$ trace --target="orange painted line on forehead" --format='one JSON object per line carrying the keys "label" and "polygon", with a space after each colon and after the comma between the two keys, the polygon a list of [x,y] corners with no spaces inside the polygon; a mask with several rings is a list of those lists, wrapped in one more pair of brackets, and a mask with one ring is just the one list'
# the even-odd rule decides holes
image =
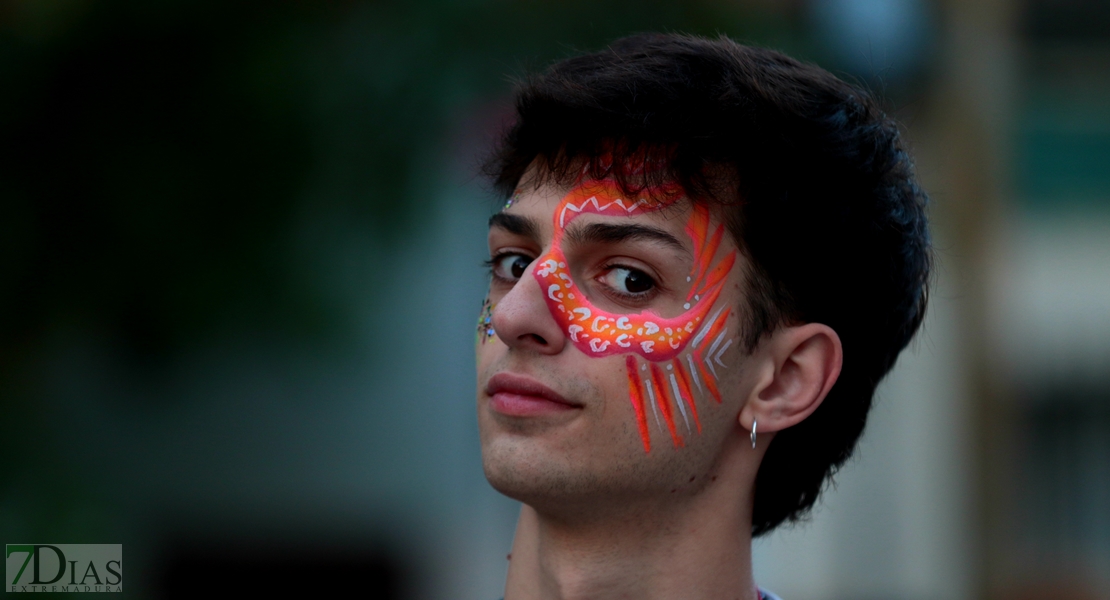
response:
{"label": "orange painted line on forehead", "polygon": [[607,181],[592,181],[581,185],[568,192],[556,210],[554,216],[554,223],[557,239],[563,229],[581,214],[596,214],[612,216],[628,216],[658,211],[676,202],[680,195],[670,188],[653,188],[646,190],[636,198],[630,198],[620,190],[616,182]]}
{"label": "orange painted line on forehead", "polygon": [[637,363],[634,356],[628,355],[626,358],[626,366],[629,382],[630,399],[632,403],[634,410],[640,435],[644,446],[645,452],[650,452],[650,437],[644,404],[644,395],[637,369]]}

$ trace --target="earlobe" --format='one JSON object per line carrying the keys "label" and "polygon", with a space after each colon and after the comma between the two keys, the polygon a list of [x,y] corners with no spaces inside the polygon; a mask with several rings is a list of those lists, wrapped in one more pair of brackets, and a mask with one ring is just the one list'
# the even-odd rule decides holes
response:
{"label": "earlobe", "polygon": [[840,374],[842,362],[842,345],[836,332],[826,325],[817,323],[781,328],[766,340],[765,365],[759,372],[760,381],[754,388],[740,415],[740,422],[746,429],[758,421],[758,432],[775,432],[791,427],[812,414],[824,399]]}

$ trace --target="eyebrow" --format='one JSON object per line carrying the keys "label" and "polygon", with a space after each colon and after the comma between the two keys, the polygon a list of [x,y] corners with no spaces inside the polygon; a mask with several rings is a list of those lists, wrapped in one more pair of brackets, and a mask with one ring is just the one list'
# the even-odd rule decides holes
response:
{"label": "eyebrow", "polygon": [[593,223],[580,227],[570,227],[566,232],[566,236],[572,243],[585,245],[595,243],[614,244],[636,240],[643,240],[657,242],[689,255],[690,250],[674,236],[664,230],[639,224],[623,224]]}
{"label": "eyebrow", "polygon": [[495,227],[505,230],[513,234],[534,239],[538,239],[538,228],[536,222],[529,218],[511,214],[503,213],[496,213],[489,218],[488,224],[491,229]]}

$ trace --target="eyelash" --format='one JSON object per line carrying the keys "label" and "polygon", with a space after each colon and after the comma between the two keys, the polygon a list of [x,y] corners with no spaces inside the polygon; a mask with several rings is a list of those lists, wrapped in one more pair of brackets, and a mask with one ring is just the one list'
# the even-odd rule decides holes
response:
{"label": "eyelash", "polygon": [[[663,291],[662,286],[656,278],[643,270],[623,263],[609,263],[603,266],[601,275],[594,279],[599,279],[616,269],[624,269],[641,273],[650,278],[653,284],[650,290],[639,293],[633,293],[623,292],[608,285],[601,284],[605,289],[605,293],[618,301],[633,305],[646,303]],[[504,251],[497,253],[483,263],[493,280],[506,285],[513,285],[517,281],[500,276],[496,270],[496,265],[509,256],[521,256],[530,262],[536,259],[519,251]]]}
{"label": "eyelash", "polygon": [[500,261],[509,256],[519,256],[524,258],[530,262],[535,260],[535,258],[518,251],[503,251],[497,253],[487,260],[482,262],[488,271],[491,278],[496,281],[508,285],[514,285],[516,281],[502,277],[498,275],[495,268]]}
{"label": "eyelash", "polygon": [[604,265],[602,276],[607,275],[615,269],[624,269],[644,274],[651,280],[653,284],[650,290],[639,293],[629,293],[618,290],[607,285],[604,286],[609,294],[617,299],[631,304],[644,303],[653,298],[662,291],[662,287],[657,278],[649,274],[645,270],[620,263],[612,263]]}

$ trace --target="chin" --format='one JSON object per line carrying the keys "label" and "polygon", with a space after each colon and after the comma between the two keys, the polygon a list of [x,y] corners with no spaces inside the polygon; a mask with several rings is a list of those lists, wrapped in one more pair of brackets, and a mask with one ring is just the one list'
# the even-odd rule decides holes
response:
{"label": "chin", "polygon": [[561,448],[554,448],[544,440],[533,437],[502,434],[493,436],[483,444],[482,455],[485,475],[491,486],[503,495],[538,508],[555,503],[573,503],[575,498],[595,496],[600,492],[601,482],[606,476],[591,471],[588,462]]}
{"label": "chin", "polygon": [[566,461],[551,460],[558,454],[548,449],[541,448],[542,444],[533,438],[500,433],[484,441],[482,449],[483,468],[486,478],[494,489],[511,498],[524,502],[539,496],[550,495],[568,483],[568,479],[574,479],[557,463]]}
{"label": "chin", "polygon": [[554,448],[543,440],[532,437],[498,434],[483,436],[482,458],[485,475],[492,487],[502,494],[548,513],[591,511],[599,509],[605,504],[604,498],[611,498],[617,506],[628,506],[638,499],[643,500],[656,496],[667,497],[676,486],[681,486],[688,478],[690,456],[673,453],[654,452],[651,456],[645,453],[635,432],[629,432],[628,443],[594,449],[585,456],[574,451],[585,446],[579,443],[569,450],[562,446]]}

